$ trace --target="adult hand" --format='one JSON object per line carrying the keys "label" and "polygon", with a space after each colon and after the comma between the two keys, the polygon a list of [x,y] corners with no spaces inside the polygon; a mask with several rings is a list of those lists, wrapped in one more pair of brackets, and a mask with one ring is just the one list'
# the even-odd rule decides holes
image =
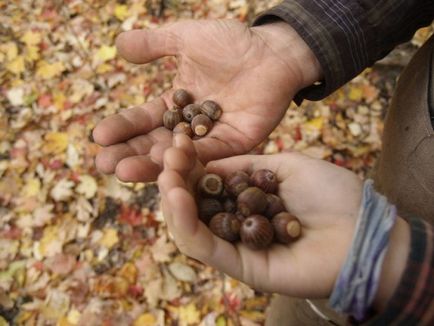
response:
{"label": "adult hand", "polygon": [[177,74],[173,82],[173,88],[154,100],[142,106],[123,110],[118,114],[106,118],[97,125],[93,132],[93,137],[96,142],[104,147],[96,159],[96,168],[105,173],[116,173],[117,177],[124,181],[150,181],[155,180],[162,167],[162,158],[164,150],[172,144],[172,132],[162,127],[162,117],[165,110],[173,105],[171,97],[175,89],[184,88],[190,92],[199,103],[206,99],[212,99],[219,103],[223,109],[223,114],[207,136],[194,142],[201,162],[206,162],[215,159],[245,153],[265,139],[281,120],[293,96],[298,90],[311,84],[321,77],[319,63],[305,43],[289,25],[283,22],[277,22],[252,28],[233,20],[199,20],[179,22],[156,30],[135,30],[123,33],[117,38],[117,47],[121,56],[132,63],[146,63],[164,56],[176,56],[178,65]]}
{"label": "adult hand", "polygon": [[195,151],[192,141],[184,136],[175,136],[175,147],[168,149],[164,156],[164,170],[160,175],[158,181],[162,197],[163,211],[169,230],[173,234],[176,244],[183,253],[221,270],[227,274],[248,284],[256,289],[294,296],[316,298],[326,297],[330,294],[351,243],[362,196],[362,183],[354,173],[324,161],[310,158],[295,152],[275,155],[245,155],[209,162],[206,168],[208,172],[216,173],[224,177],[236,170],[243,170],[249,173],[259,169],[268,169],[276,173],[279,183],[278,194],[283,200],[288,210],[299,218],[303,227],[302,236],[290,245],[273,244],[268,250],[253,251],[241,243],[232,244],[214,236],[198,218],[193,190],[198,178],[205,173],[205,169],[195,158]]}

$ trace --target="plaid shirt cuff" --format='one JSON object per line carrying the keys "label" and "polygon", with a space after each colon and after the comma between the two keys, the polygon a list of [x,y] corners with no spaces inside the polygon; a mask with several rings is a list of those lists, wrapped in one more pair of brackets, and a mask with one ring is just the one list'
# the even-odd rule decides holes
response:
{"label": "plaid shirt cuff", "polygon": [[324,98],[388,53],[398,44],[410,39],[417,28],[429,24],[434,16],[434,1],[430,0],[409,1],[405,0],[383,0],[379,1],[365,0],[353,1],[337,0],[285,0],[279,5],[263,13],[254,21],[254,25],[260,25],[276,19],[284,20],[293,27],[313,51],[322,66],[324,78],[321,84],[309,87],[300,91],[296,98],[299,103],[301,99],[318,100]]}

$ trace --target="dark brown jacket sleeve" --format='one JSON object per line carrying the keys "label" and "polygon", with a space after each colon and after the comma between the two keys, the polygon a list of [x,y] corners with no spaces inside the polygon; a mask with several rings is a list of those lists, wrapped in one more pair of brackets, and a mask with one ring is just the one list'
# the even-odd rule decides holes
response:
{"label": "dark brown jacket sleeve", "polygon": [[300,92],[296,97],[317,100],[324,98],[378,60],[382,58],[387,54],[397,45],[410,39],[417,29],[430,24],[434,17],[434,0],[290,0],[285,0],[279,5],[263,13],[255,20],[254,25],[264,24],[272,20],[280,19],[285,21],[293,27],[311,48],[317,57],[323,69],[324,79],[320,85],[309,87]]}

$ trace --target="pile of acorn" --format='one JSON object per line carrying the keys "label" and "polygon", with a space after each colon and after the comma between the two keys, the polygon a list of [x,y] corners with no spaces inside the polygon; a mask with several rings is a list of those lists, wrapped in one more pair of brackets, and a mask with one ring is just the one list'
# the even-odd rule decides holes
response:
{"label": "pile of acorn", "polygon": [[191,138],[195,136],[202,137],[206,135],[213,126],[213,122],[219,119],[222,113],[221,107],[215,102],[210,100],[207,100],[200,104],[193,103],[193,98],[185,89],[177,89],[174,93],[172,98],[175,105],[173,108],[166,111],[163,116],[163,123],[166,128],[173,131],[175,133],[182,133],[187,135]]}
{"label": "pile of acorn", "polygon": [[281,243],[288,244],[300,236],[301,232],[301,225],[298,219],[286,211],[282,199],[276,195],[278,188],[278,181],[276,176],[272,171],[265,169],[254,171],[251,176],[243,171],[237,171],[227,176],[224,180],[217,174],[206,174],[200,178],[197,185],[199,217],[210,229],[216,235],[221,238],[233,243],[240,239],[245,245],[254,250],[266,249],[274,240]]}

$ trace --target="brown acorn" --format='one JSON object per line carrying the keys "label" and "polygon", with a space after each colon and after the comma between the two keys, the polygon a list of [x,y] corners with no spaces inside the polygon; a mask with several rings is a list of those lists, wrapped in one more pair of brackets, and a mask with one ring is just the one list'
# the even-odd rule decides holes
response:
{"label": "brown acorn", "polygon": [[210,118],[207,116],[203,114],[199,114],[195,116],[191,122],[191,126],[193,131],[195,135],[199,136],[203,136],[207,134],[210,130],[211,129],[213,124]]}
{"label": "brown acorn", "polygon": [[178,107],[183,108],[187,105],[193,102],[192,96],[185,90],[183,89],[177,89],[174,93],[172,99],[173,101]]}
{"label": "brown acorn", "polygon": [[182,115],[180,111],[176,110],[169,110],[165,112],[163,116],[163,122],[164,126],[168,129],[173,130],[176,125],[182,121]]}
{"label": "brown acorn", "polygon": [[273,239],[274,232],[273,227],[267,218],[263,216],[259,215],[252,215],[245,219],[241,226],[240,232],[240,236],[243,243],[250,248],[254,250],[258,250],[267,248],[271,243]]}
{"label": "brown acorn", "polygon": [[237,196],[243,191],[249,187],[250,183],[250,178],[248,174],[246,172],[242,171],[235,171],[225,178],[225,187],[226,191],[235,196]]}
{"label": "brown acorn", "polygon": [[186,135],[190,137],[190,139],[194,135],[189,123],[187,122],[180,122],[174,127],[173,132],[176,133],[181,133]]}
{"label": "brown acorn", "polygon": [[281,212],[272,218],[271,222],[273,226],[275,234],[277,240],[282,243],[287,244],[299,237],[301,234],[301,224],[299,220],[294,216],[287,212]]}
{"label": "brown acorn", "polygon": [[223,207],[221,203],[217,200],[212,198],[204,198],[199,201],[198,206],[199,218],[200,216],[201,221],[208,225],[212,217],[218,213],[223,212]]}
{"label": "brown acorn", "polygon": [[229,213],[235,213],[237,209],[237,203],[231,198],[227,197],[222,200],[222,204],[225,211]]}
{"label": "brown acorn", "polygon": [[201,113],[200,105],[196,104],[189,104],[182,109],[183,116],[186,121],[191,122],[193,118],[197,115]]}
{"label": "brown acorn", "polygon": [[206,115],[214,121],[219,119],[222,113],[222,109],[221,109],[220,105],[213,101],[209,100],[206,101],[201,104],[201,112]]}
{"label": "brown acorn", "polygon": [[225,212],[217,214],[213,216],[209,224],[209,227],[212,232],[219,237],[230,242],[234,242],[239,239],[239,235],[240,231],[241,223],[234,214],[229,213]]}
{"label": "brown acorn", "polygon": [[202,195],[208,197],[216,197],[220,196],[223,191],[223,181],[221,177],[215,174],[209,173],[211,174],[206,174],[199,179],[197,186],[198,192]]}
{"label": "brown acorn", "polygon": [[251,176],[251,184],[263,190],[264,192],[269,193],[276,193],[278,187],[278,183],[276,175],[270,170],[266,169],[262,169],[255,171]]}
{"label": "brown acorn", "polygon": [[240,193],[237,199],[237,203],[238,211],[247,217],[248,216],[256,214],[262,214],[265,210],[267,206],[267,197],[265,193],[260,189],[256,187],[250,187]]}
{"label": "brown acorn", "polygon": [[264,215],[270,219],[271,219],[277,214],[286,210],[283,202],[281,198],[276,195],[269,193],[265,195],[267,195],[267,207],[265,211]]}

